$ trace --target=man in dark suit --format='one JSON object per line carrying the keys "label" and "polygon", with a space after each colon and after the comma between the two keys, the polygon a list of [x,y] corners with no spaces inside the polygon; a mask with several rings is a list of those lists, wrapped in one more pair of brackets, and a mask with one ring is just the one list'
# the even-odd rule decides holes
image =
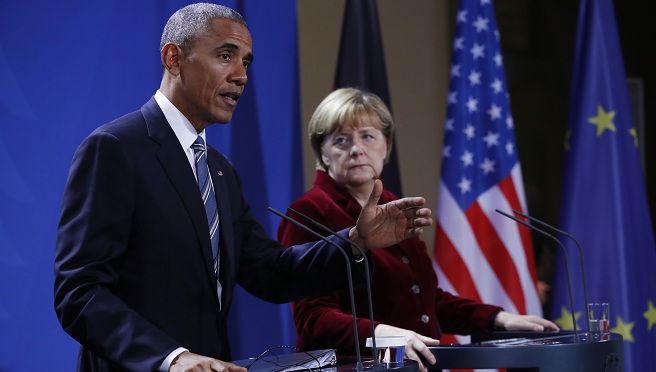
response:
{"label": "man in dark suit", "polygon": [[[168,21],[160,41],[163,75],[159,90],[142,108],[98,128],[84,140],[74,155],[64,195],[55,260],[55,309],[64,330],[81,343],[77,369],[83,371],[188,371],[245,370],[225,361],[231,359],[226,329],[227,316],[236,282],[261,299],[281,303],[346,286],[343,256],[328,243],[311,243],[286,249],[267,237],[243,197],[238,174],[229,161],[211,146],[205,150],[205,126],[229,122],[247,80],[247,69],[252,60],[252,38],[242,17],[231,9],[211,4],[194,4],[177,11]],[[338,232],[368,249],[382,248],[422,233],[422,227],[432,223],[424,198],[407,198],[377,207],[382,188],[379,180],[355,227]],[[353,261],[354,277],[361,277],[354,248],[334,238]]]}

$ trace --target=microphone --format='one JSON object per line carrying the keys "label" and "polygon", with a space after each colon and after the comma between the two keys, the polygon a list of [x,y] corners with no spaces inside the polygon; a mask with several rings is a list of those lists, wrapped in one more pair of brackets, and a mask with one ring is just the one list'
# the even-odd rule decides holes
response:
{"label": "microphone", "polygon": [[377,350],[376,343],[373,307],[371,288],[369,264],[367,257],[362,248],[350,239],[342,237],[328,227],[292,208],[288,208],[288,210],[304,219],[325,232],[340,239],[345,242],[349,243],[357,249],[364,261],[365,265],[365,276],[369,314],[369,318],[371,327],[372,351],[374,367],[377,367],[379,363],[377,356]]}
{"label": "microphone", "polygon": [[359,339],[357,327],[357,320],[354,297],[354,291],[352,279],[350,260],[348,256],[343,249],[339,245],[317,233],[299,222],[270,207],[267,209],[287,221],[301,228],[327,243],[337,248],[343,256],[346,262],[348,281],[348,286],[350,298],[350,302],[353,316],[353,323],[355,342],[357,365],[356,364],[357,371],[363,371],[364,369],[362,362],[359,345]]}
{"label": "microphone", "polygon": [[574,337],[576,342],[579,342],[578,332],[576,324],[573,296],[572,293],[570,276],[569,271],[568,257],[567,252],[563,244],[554,236],[534,226],[511,215],[501,211],[499,209],[495,209],[496,212],[525,226],[548,237],[552,239],[559,244],[562,249],[564,255],[566,268],[568,290],[570,299],[570,304],[572,311],[572,319],[574,331]]}
{"label": "microphone", "polygon": [[584,260],[583,251],[581,246],[577,239],[570,234],[533,217],[527,215],[517,210],[513,210],[514,213],[519,215],[533,222],[535,222],[542,226],[553,230],[571,239],[575,243],[578,248],[580,255],[581,268],[583,289],[586,312],[586,318],[588,326],[588,331],[589,333],[590,317],[588,306],[588,298],[587,293],[586,280],[584,268]]}

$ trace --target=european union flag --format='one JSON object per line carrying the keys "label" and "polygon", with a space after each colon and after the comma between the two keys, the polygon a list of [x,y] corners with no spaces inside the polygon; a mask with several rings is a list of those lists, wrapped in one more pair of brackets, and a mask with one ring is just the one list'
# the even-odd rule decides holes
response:
{"label": "european union flag", "polygon": [[[656,252],[638,149],[640,144],[633,121],[612,0],[581,0],[573,73],[569,125],[565,142],[566,156],[561,223],[563,229],[579,239],[585,253],[585,273],[587,278],[589,302],[610,302],[611,332],[621,334],[624,339],[624,371],[650,371],[656,363]],[[562,256],[557,259],[553,316],[561,318],[554,320],[564,329],[572,329],[564,262]],[[575,315],[578,329],[587,329],[578,254],[569,254],[572,275],[575,305]],[[568,252],[577,252],[574,244],[568,244]]]}

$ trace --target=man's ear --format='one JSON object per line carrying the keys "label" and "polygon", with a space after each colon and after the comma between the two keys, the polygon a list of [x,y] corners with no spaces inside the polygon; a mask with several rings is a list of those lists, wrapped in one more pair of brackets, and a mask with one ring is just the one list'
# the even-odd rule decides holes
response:
{"label": "man's ear", "polygon": [[180,71],[180,60],[182,52],[181,48],[177,45],[173,43],[168,43],[162,48],[161,55],[162,63],[164,67],[170,74],[175,76],[179,75]]}

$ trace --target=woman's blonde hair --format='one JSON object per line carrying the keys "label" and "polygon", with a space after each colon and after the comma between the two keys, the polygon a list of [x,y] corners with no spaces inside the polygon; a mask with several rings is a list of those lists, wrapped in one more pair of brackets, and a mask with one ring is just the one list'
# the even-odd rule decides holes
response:
{"label": "woman's blonde hair", "polygon": [[375,119],[374,126],[382,132],[387,142],[387,151],[385,162],[387,164],[392,147],[394,128],[394,123],[391,113],[385,104],[377,95],[354,88],[340,88],[331,93],[318,105],[309,122],[308,129],[311,146],[315,156],[317,169],[327,171],[327,166],[322,162],[321,149],[325,137],[341,129],[346,122],[353,126],[358,126],[360,117],[367,115]]}

